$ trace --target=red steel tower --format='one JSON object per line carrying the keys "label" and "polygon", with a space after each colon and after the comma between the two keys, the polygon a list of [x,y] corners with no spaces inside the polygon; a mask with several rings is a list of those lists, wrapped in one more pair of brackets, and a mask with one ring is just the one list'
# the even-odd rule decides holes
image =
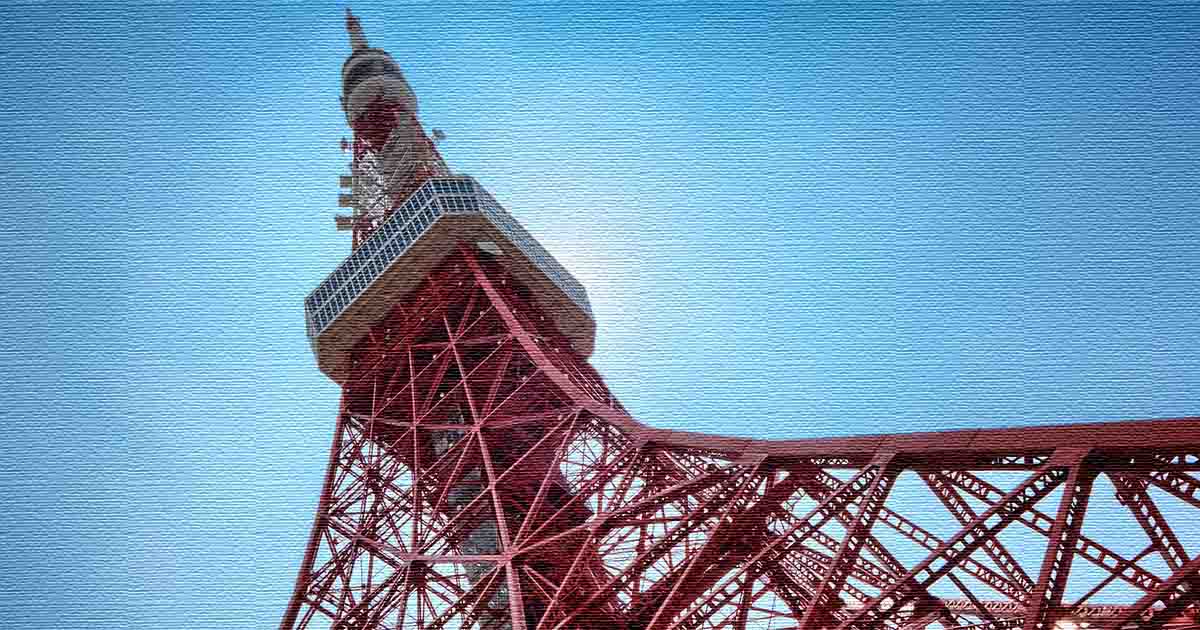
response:
{"label": "red steel tower", "polygon": [[346,14],[353,51],[343,67],[343,109],[354,132],[352,173],[337,227],[352,230],[354,250],[305,301],[308,330],[319,368],[343,390],[325,482],[284,628],[553,630],[784,629],[1061,629],[1197,628],[1200,577],[1200,418],[776,442],[682,433],[644,426],[629,416],[588,363],[595,327],[584,288],[471,177],[452,175],[417,120],[417,101],[391,56],[368,45],[355,17]]}

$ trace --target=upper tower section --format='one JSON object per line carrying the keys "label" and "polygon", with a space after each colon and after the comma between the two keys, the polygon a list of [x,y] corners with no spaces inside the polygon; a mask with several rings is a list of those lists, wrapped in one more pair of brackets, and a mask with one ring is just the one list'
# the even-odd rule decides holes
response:
{"label": "upper tower section", "polygon": [[476,180],[452,174],[418,120],[416,97],[395,61],[386,51],[370,47],[359,22],[347,9],[346,24],[352,50],[342,69],[342,106],[353,133],[351,175],[341,177],[342,186],[351,190],[339,197],[339,205],[352,209],[352,215],[337,217],[337,229],[353,231],[352,252],[305,300],[308,335],[321,370],[336,382],[343,383],[352,366],[355,349],[370,327],[406,300],[436,264],[464,246],[504,266],[513,278],[528,289],[535,308],[570,340],[574,351],[585,357],[592,352],[595,326],[585,290]]}
{"label": "upper tower section", "polygon": [[342,105],[347,117],[347,122],[352,125],[363,116],[370,113],[372,104],[379,99],[415,114],[417,110],[416,98],[396,63],[387,51],[369,46],[358,19],[346,8],[346,26],[350,39],[352,51],[342,67]]}
{"label": "upper tower section", "polygon": [[358,247],[398,205],[402,203],[430,177],[450,175],[450,171],[419,122],[417,99],[399,67],[387,51],[370,47],[357,18],[347,8],[346,25],[352,52],[342,66],[341,103],[347,122],[354,132],[352,174],[342,182],[352,190],[339,198],[340,206],[353,208],[352,216],[338,218],[337,229],[352,230],[352,247]]}

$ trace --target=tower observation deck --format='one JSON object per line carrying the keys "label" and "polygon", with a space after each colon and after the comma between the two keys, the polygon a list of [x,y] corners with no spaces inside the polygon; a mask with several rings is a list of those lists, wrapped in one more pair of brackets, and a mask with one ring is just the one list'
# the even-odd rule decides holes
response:
{"label": "tower observation deck", "polygon": [[585,289],[474,178],[452,173],[418,120],[417,99],[392,56],[370,45],[357,19],[346,11],[351,52],[342,69],[342,105],[353,133],[351,174],[343,177],[337,228],[351,232],[352,252],[304,299],[307,331],[319,369],[342,387],[341,404],[314,523],[280,628],[364,629],[839,630],[1123,630],[1163,628],[1200,630],[1200,418],[780,441],[758,440],[661,430],[641,424],[626,412],[588,362],[596,328]]}
{"label": "tower observation deck", "polygon": [[347,179],[352,192],[341,199],[354,210],[353,216],[339,217],[339,226],[353,231],[354,251],[305,299],[308,333],[320,369],[336,382],[344,382],[351,349],[373,323],[417,286],[420,280],[458,244],[475,249],[480,255],[502,259],[512,274],[531,290],[540,309],[565,333],[575,351],[587,357],[592,352],[595,326],[585,289],[473,178],[452,175],[417,119],[417,99],[389,53],[369,46],[355,17],[346,15],[353,49],[342,70],[342,105],[355,134],[353,172]]}

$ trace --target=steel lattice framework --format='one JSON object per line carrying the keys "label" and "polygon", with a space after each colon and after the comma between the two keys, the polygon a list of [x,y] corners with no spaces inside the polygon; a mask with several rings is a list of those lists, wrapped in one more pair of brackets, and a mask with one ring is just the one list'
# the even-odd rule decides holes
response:
{"label": "steel lattice framework", "polygon": [[1200,627],[1200,418],[770,442],[668,431],[644,426],[630,416],[587,362],[595,327],[583,288],[473,180],[450,173],[416,120],[416,99],[386,52],[371,48],[352,16],[348,24],[354,51],[343,70],[343,104],[356,135],[353,189],[355,251],[306,300],[309,331],[321,369],[343,387],[342,402],[314,525],[282,629],[670,630],[1152,629]]}
{"label": "steel lattice framework", "polygon": [[[431,274],[410,300],[395,307],[355,349],[356,365],[345,385],[323,496],[285,628],[658,628],[1025,628],[1048,628],[1066,621],[1098,628],[1150,628],[1191,624],[1200,588],[1200,558],[1190,554],[1200,527],[1200,420],[1191,419],[779,442],[686,434],[649,428],[634,421],[503,267],[464,246]],[[1119,511],[1142,531],[1138,541],[1103,535]],[[1103,592],[1137,594],[1124,604],[1096,601]]]}

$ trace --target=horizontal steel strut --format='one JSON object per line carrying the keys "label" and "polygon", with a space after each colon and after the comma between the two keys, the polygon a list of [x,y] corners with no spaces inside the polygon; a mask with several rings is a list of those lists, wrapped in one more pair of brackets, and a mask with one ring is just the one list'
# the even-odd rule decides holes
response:
{"label": "horizontal steel strut", "polygon": [[464,243],[429,274],[414,295],[390,310],[355,347],[313,533],[282,628],[392,629],[477,628],[496,629],[903,628],[1198,628],[1200,520],[1200,418],[779,442],[678,433],[646,427],[631,418],[502,262]]}

